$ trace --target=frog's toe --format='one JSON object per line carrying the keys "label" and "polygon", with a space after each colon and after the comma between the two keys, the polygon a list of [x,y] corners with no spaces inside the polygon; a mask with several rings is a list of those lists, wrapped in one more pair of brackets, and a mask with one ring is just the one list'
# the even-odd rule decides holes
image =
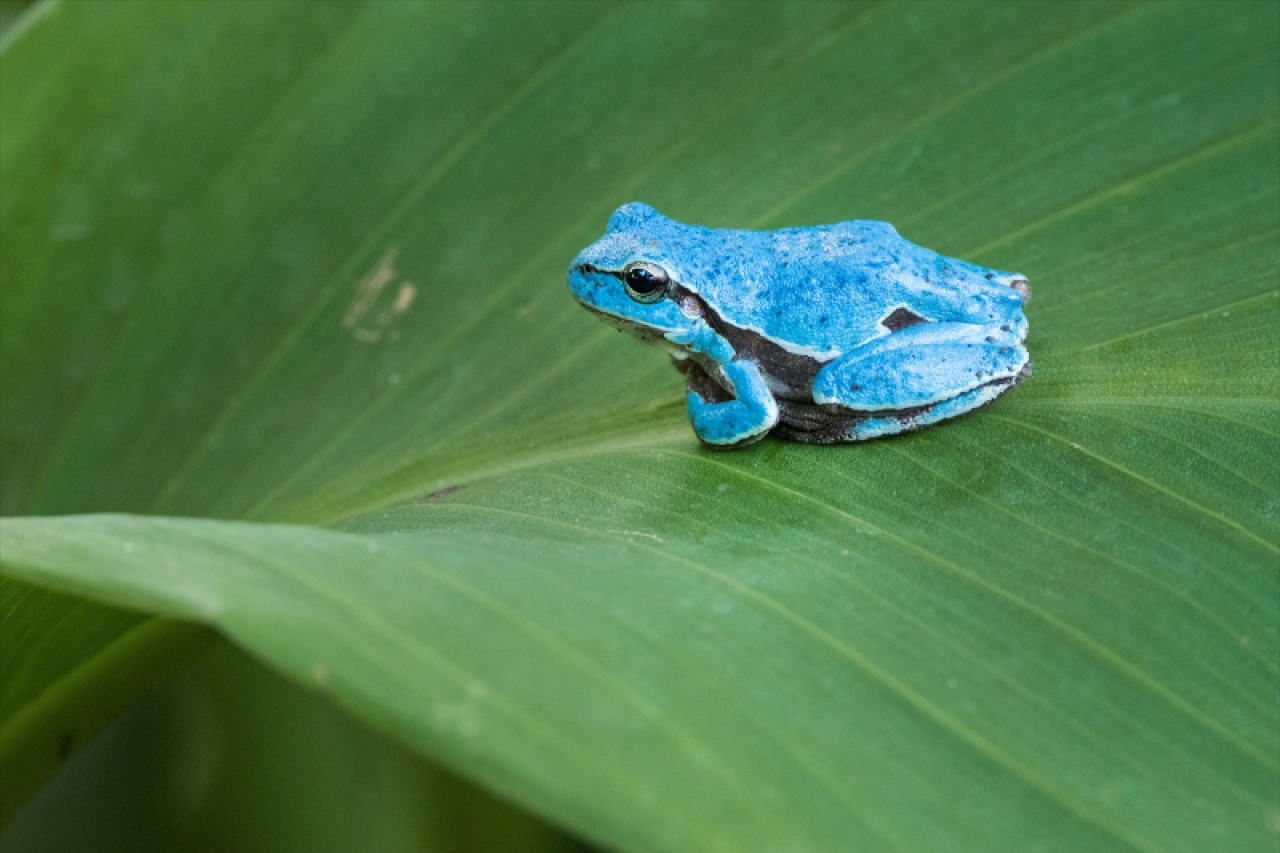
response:
{"label": "frog's toe", "polygon": [[973,266],[972,269],[980,273],[985,280],[993,285],[1010,288],[1017,292],[1023,305],[1027,304],[1030,300],[1031,290],[1027,277],[1023,274]]}
{"label": "frog's toe", "polygon": [[1031,297],[1031,289],[1028,280],[1022,276],[1016,276],[1009,282],[1009,286],[1019,293],[1023,306],[1029,304]]}

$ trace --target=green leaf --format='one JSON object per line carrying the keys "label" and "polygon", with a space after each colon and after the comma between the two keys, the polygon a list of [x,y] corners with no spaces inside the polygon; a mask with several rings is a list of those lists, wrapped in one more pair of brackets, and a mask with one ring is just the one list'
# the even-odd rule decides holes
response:
{"label": "green leaf", "polygon": [[[0,358],[3,491],[4,521],[0,563],[12,579],[98,602],[83,614],[61,597],[32,616],[20,593],[6,602],[46,639],[37,672],[0,709],[0,767],[33,773],[38,759],[15,748],[15,720],[92,711],[91,615],[101,604],[213,625],[281,671],[419,750],[597,841],[625,849],[1267,849],[1280,833],[1280,367],[1275,330],[1280,322],[1280,8],[1261,2],[1158,4],[602,4],[174,4],[40,4],[6,35],[0,59]],[[683,420],[680,383],[661,355],[613,334],[575,307],[563,289],[564,266],[618,204],[638,197],[685,221],[753,228],[879,217],[931,249],[1028,274],[1034,377],[980,413],[905,438],[830,449],[766,442],[738,453],[701,450]],[[180,656],[179,644],[136,649],[137,660]]]}
{"label": "green leaf", "polygon": [[546,824],[408,752],[397,740],[373,731],[335,706],[327,696],[287,681],[221,640],[182,658],[181,669],[148,692],[65,765],[4,830],[0,844],[6,852],[71,850],[118,851],[171,850],[199,853],[299,850],[342,853],[353,850],[406,851],[517,850],[542,853],[582,853],[582,848]]}

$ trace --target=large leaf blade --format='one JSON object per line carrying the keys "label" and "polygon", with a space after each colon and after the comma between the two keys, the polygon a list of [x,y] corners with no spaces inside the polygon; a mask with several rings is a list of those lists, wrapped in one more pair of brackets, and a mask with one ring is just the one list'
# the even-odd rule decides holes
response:
{"label": "large leaf blade", "polygon": [[[289,528],[117,518],[8,522],[6,562],[41,580],[98,596],[188,618],[209,619],[301,680],[318,684],[370,719],[595,837],[668,847],[830,846],[844,842],[910,847],[950,840],[980,847],[1026,831],[1049,846],[1196,847],[1220,839],[1246,847],[1263,843],[1267,785],[1275,780],[1273,731],[1241,731],[1230,720],[1259,714],[1267,692],[1239,688],[1217,708],[1200,708],[1162,683],[1151,658],[1131,657],[1124,644],[1085,633],[993,582],[967,573],[941,548],[915,578],[885,570],[875,556],[904,547],[862,520],[840,537],[860,547],[832,550],[827,526],[790,518],[785,534],[767,522],[778,503],[743,487],[745,478],[707,457],[700,486],[728,478],[730,499],[758,532],[743,537],[710,531],[691,514],[656,534],[610,526],[635,521],[631,508],[601,504],[598,490],[565,485],[582,496],[579,522],[539,518],[535,509],[560,471],[467,488],[483,501],[425,513],[414,507],[364,522],[361,536]],[[1182,624],[1189,649],[1231,649],[1235,638],[1191,611]],[[707,539],[739,549],[735,568],[706,565]],[[618,464],[629,478],[654,466],[650,452]],[[61,567],[91,556],[102,563],[92,578]],[[793,562],[785,577],[776,569],[780,534]],[[349,571],[372,551],[379,555],[376,571]],[[991,811],[1016,803],[1015,816],[992,822]],[[966,792],[936,782],[973,779]],[[626,818],[603,805],[627,801]],[[685,499],[705,507],[699,488]],[[1125,629],[1143,628],[1131,614]]]}

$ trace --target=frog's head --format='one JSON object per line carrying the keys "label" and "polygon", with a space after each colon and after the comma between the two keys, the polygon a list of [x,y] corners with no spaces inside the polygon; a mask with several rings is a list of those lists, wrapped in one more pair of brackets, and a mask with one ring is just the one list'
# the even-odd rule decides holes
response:
{"label": "frog's head", "polygon": [[679,254],[680,235],[688,227],[665,217],[646,204],[635,202],[619,207],[610,218],[605,235],[584,249],[573,261],[568,273],[568,284],[575,298],[586,308],[619,328],[645,340],[669,339],[692,330],[700,314],[697,303],[680,284],[671,259]]}

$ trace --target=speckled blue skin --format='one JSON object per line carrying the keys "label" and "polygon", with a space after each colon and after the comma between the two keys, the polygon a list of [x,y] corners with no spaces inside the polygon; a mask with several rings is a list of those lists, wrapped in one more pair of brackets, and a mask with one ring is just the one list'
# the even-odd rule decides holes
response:
{"label": "speckled blue skin", "polygon": [[[698,437],[715,447],[751,443],[776,428],[784,438],[817,443],[860,440],[911,430],[970,411],[1002,393],[1030,372],[1023,305],[1029,291],[1024,277],[945,257],[904,240],[887,222],[863,221],[771,231],[721,230],[681,224],[638,202],[621,206],[610,219],[605,235],[578,254],[569,271],[569,288],[583,305],[631,333],[664,346],[689,378],[688,411]],[[660,298],[650,303],[638,300],[625,283],[627,269],[639,262],[654,265],[670,279]]]}

